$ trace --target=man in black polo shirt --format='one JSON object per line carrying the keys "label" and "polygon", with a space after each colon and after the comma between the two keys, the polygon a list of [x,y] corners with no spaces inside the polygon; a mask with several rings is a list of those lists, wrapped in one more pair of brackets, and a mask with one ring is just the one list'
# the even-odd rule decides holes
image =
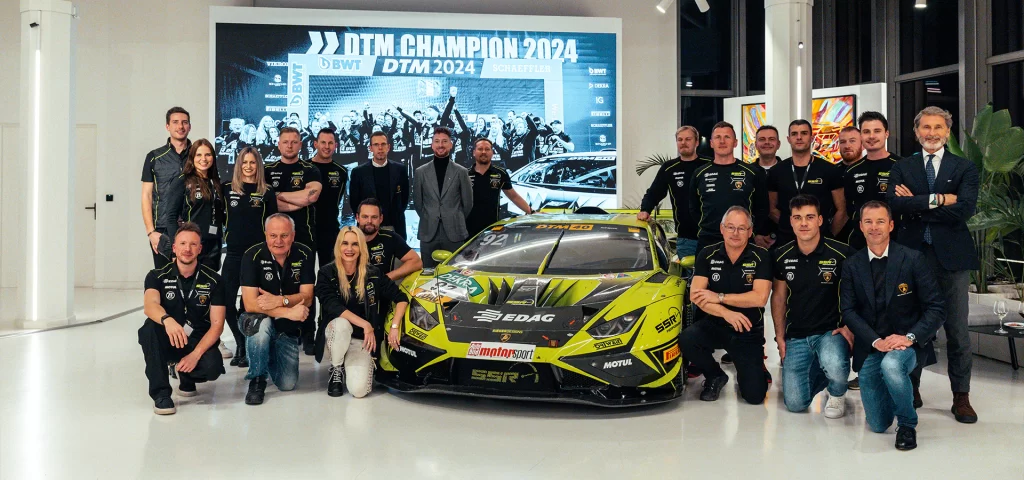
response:
{"label": "man in black polo shirt", "polygon": [[[767,183],[768,174],[772,168],[779,164],[777,153],[780,147],[779,133],[776,127],[769,125],[763,125],[757,129],[755,136],[755,149],[758,155],[756,162],[754,164],[762,170]],[[771,248],[776,245],[778,227],[777,222],[769,218],[766,223],[765,229],[770,233],[761,246]]]}
{"label": "man in black polo shirt", "polygon": [[320,267],[333,261],[333,254],[334,244],[340,229],[339,219],[341,202],[348,182],[348,170],[338,162],[340,154],[335,153],[336,143],[335,132],[327,127],[319,131],[316,138],[316,155],[311,159],[311,163],[318,169],[322,186],[322,190],[315,204],[315,211],[316,249],[318,257],[317,265]]}
{"label": "man in black polo shirt", "polygon": [[808,195],[798,195],[789,202],[789,219],[797,240],[781,245],[774,253],[774,281],[771,306],[780,358],[783,362],[783,394],[786,407],[790,412],[805,412],[821,389],[828,388],[828,400],[823,412],[826,418],[841,418],[845,413],[845,397],[850,369],[849,359],[854,335],[842,324],[839,307],[839,288],[842,265],[849,254],[849,247],[841,242],[823,237],[819,231],[823,222],[816,197]]}
{"label": "man in black polo shirt", "polygon": [[185,223],[177,230],[173,246],[174,260],[164,268],[151,270],[145,281],[144,311],[148,319],[138,331],[138,340],[144,355],[150,396],[154,401],[154,413],[167,416],[177,411],[171,398],[172,390],[168,380],[167,364],[176,361],[175,369],[179,378],[179,396],[190,397],[197,395],[196,383],[216,380],[224,371],[223,360],[217,348],[223,328],[226,309],[221,278],[213,269],[200,265],[197,260],[201,247],[201,232],[194,223]]}
{"label": "man in black polo shirt", "polygon": [[767,229],[768,205],[768,196],[765,179],[762,170],[737,160],[733,155],[738,143],[734,127],[726,122],[717,122],[712,131],[711,146],[716,154],[713,162],[702,165],[695,170],[693,178],[690,184],[688,205],[691,216],[697,223],[697,252],[705,247],[723,240],[719,223],[726,211],[733,206],[740,206],[752,213],[755,227],[755,243],[760,246],[766,246],[769,233]]}
{"label": "man in black polo shirt", "polygon": [[[376,267],[389,278],[397,283],[410,274],[420,270],[422,266],[422,261],[416,251],[410,248],[403,238],[393,232],[379,230],[384,218],[380,206],[376,199],[370,198],[360,203],[357,209],[357,225],[365,235],[368,253],[368,262]],[[394,268],[396,258],[401,261],[401,266]]]}
{"label": "man in black polo shirt", "polygon": [[670,198],[677,236],[676,245],[677,257],[681,259],[696,254],[698,229],[696,220],[690,215],[689,200],[689,187],[696,169],[709,163],[708,159],[698,157],[696,150],[699,139],[698,131],[693,126],[685,125],[677,129],[675,136],[677,151],[679,156],[661,165],[650,187],[642,199],[640,210],[637,215],[638,220],[646,221],[650,219],[650,214],[664,198],[667,193]]}
{"label": "man in black polo shirt", "polygon": [[252,247],[243,256],[241,267],[242,299],[247,312],[270,316],[259,324],[257,332],[245,340],[250,367],[245,378],[251,381],[244,401],[251,406],[263,403],[268,373],[280,391],[293,390],[297,384],[299,363],[298,349],[301,322],[309,322],[315,276],[313,269],[314,255],[310,248],[294,241],[294,223],[288,215],[274,213],[265,222],[266,242]]}
{"label": "man in black polo shirt", "polygon": [[781,218],[781,213],[791,199],[800,194],[813,195],[818,199],[825,222],[823,229],[834,238],[843,228],[847,220],[846,203],[843,191],[843,181],[842,172],[827,160],[815,157],[811,153],[812,136],[810,122],[799,119],[790,123],[787,139],[792,148],[793,156],[784,160],[771,169],[768,176],[768,190],[771,219],[778,224],[777,241],[780,245],[792,241],[794,237],[791,224]]}
{"label": "man in black polo shirt", "polygon": [[500,204],[500,193],[504,193],[508,199],[526,214],[533,214],[532,207],[513,189],[510,177],[506,171],[491,164],[494,153],[492,141],[487,138],[478,138],[473,145],[474,166],[468,172],[473,194],[473,208],[468,216],[466,221],[469,238],[473,237],[498,220],[498,212]]}
{"label": "man in black polo shirt", "polygon": [[[281,152],[281,160],[266,166],[267,181],[274,187],[278,205],[278,211],[285,213],[293,219],[295,226],[294,241],[309,248],[315,252],[317,248],[316,237],[316,221],[315,206],[323,189],[322,181],[319,170],[312,163],[300,160],[298,156],[301,146],[301,138],[298,130],[290,127],[283,127],[280,132],[278,147]],[[303,323],[301,338],[306,355],[312,355],[315,347],[315,305],[311,305],[310,321]]]}
{"label": "man in black polo shirt", "polygon": [[[886,118],[879,113],[867,111],[859,117],[860,127],[860,143],[867,152],[865,156],[848,167],[844,176],[845,193],[847,200],[847,212],[851,213],[848,242],[854,251],[864,248],[866,244],[864,236],[857,228],[859,221],[859,208],[871,200],[885,201],[889,188],[889,173],[900,157],[888,152],[886,145],[889,133]],[[895,239],[900,222],[896,221],[896,229],[891,236]]]}
{"label": "man in black polo shirt", "polygon": [[191,146],[188,136],[191,128],[189,112],[180,107],[173,107],[166,112],[166,129],[170,135],[166,144],[149,152],[145,159],[142,175],[142,191],[141,198],[143,219],[153,256],[155,268],[159,269],[171,262],[171,246],[177,227],[177,218],[173,218],[172,210],[166,207],[172,202],[180,202],[184,191],[184,185],[179,178],[182,172],[185,157]]}
{"label": "man in black polo shirt", "polygon": [[744,207],[735,206],[729,208],[721,219],[720,228],[724,241],[706,247],[697,254],[690,299],[699,309],[696,313],[699,321],[682,331],[680,342],[683,356],[705,374],[704,388],[699,397],[704,401],[715,401],[728,380],[727,375],[713,357],[714,350],[724,348],[731,356],[736,368],[740,394],[749,404],[763,403],[769,383],[763,360],[764,344],[764,310],[771,288],[772,264],[767,249],[749,243],[753,227],[752,217]]}

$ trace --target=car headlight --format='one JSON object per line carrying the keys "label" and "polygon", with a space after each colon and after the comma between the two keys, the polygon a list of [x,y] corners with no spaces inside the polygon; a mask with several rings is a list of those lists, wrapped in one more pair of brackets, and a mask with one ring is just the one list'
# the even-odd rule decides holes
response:
{"label": "car headlight", "polygon": [[602,339],[623,334],[629,332],[635,325],[644,312],[644,308],[640,308],[616,318],[598,323],[586,331],[595,339]]}
{"label": "car headlight", "polygon": [[425,331],[429,331],[438,325],[439,325],[439,321],[415,300],[412,303],[410,315],[410,322],[414,325]]}

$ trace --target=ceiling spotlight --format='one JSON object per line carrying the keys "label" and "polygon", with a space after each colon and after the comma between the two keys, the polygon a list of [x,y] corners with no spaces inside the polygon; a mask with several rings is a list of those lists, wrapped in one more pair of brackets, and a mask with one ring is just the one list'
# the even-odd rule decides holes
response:
{"label": "ceiling spotlight", "polygon": [[923,9],[927,8],[927,0],[916,0],[915,4],[915,8],[918,9]]}
{"label": "ceiling spotlight", "polygon": [[798,48],[801,49],[805,48],[804,47],[804,43],[803,42],[799,42],[798,44]]}
{"label": "ceiling spotlight", "polygon": [[656,7],[656,9],[659,13],[664,14],[668,11],[667,10],[672,4],[674,0],[662,0]]}

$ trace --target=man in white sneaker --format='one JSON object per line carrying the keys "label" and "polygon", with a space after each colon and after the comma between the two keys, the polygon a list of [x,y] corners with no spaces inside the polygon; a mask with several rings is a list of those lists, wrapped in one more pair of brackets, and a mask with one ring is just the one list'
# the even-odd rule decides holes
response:
{"label": "man in white sneaker", "polygon": [[790,222],[796,239],[775,249],[774,279],[771,307],[780,359],[783,363],[783,397],[787,409],[792,412],[805,412],[818,393],[827,388],[828,398],[824,411],[825,418],[841,418],[845,413],[845,396],[850,369],[850,354],[854,335],[842,324],[839,306],[839,287],[843,263],[850,252],[847,244],[821,236],[821,228],[823,221],[818,200],[812,195],[798,195],[789,202],[789,218],[781,220]]}

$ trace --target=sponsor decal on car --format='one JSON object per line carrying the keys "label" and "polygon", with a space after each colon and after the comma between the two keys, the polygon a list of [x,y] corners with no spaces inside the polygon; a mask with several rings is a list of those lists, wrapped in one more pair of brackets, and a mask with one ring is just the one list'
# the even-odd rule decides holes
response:
{"label": "sponsor decal on car", "polygon": [[415,328],[410,328],[408,332],[409,335],[420,340],[425,340],[427,337],[427,333],[422,331]]}
{"label": "sponsor decal on car", "polygon": [[418,358],[416,352],[404,346],[400,345],[397,350],[398,351],[404,354],[414,358]]}
{"label": "sponsor decal on car", "polygon": [[600,350],[616,346],[619,346],[623,344],[622,340],[618,338],[613,339],[600,342],[594,343],[593,346],[596,350]]}
{"label": "sponsor decal on car", "polygon": [[671,347],[663,352],[663,363],[667,364],[674,360],[680,356],[680,348],[678,344]]}
{"label": "sponsor decal on car", "polygon": [[602,369],[609,369],[630,366],[632,366],[632,359],[627,358],[623,359],[605,362]]}
{"label": "sponsor decal on car", "polygon": [[534,228],[537,229],[565,230],[576,231],[590,231],[594,229],[594,224],[539,224]]}
{"label": "sponsor decal on car", "polygon": [[[439,284],[444,283],[449,284],[462,289],[466,291],[470,297],[483,293],[483,289],[477,281],[459,272],[452,271],[438,276],[436,280]],[[473,272],[467,270],[470,274]]]}
{"label": "sponsor decal on car", "polygon": [[506,384],[507,383],[539,383],[540,378],[536,371],[535,367],[533,367],[534,371],[524,373],[509,371],[496,371],[481,369],[473,369],[471,372],[471,379],[477,381]]}
{"label": "sponsor decal on car", "polygon": [[532,345],[505,343],[485,342],[471,342],[465,358],[471,358],[517,362],[532,361],[536,347]]}
{"label": "sponsor decal on car", "polygon": [[525,322],[527,323],[540,322],[551,323],[555,318],[555,314],[536,314],[532,315],[526,314],[507,313],[503,314],[500,310],[487,309],[483,309],[473,316],[474,321],[491,323],[497,321],[504,322]]}
{"label": "sponsor decal on car", "polygon": [[661,333],[677,325],[681,322],[681,316],[679,310],[673,307],[669,309],[670,317],[655,325],[656,332]]}

